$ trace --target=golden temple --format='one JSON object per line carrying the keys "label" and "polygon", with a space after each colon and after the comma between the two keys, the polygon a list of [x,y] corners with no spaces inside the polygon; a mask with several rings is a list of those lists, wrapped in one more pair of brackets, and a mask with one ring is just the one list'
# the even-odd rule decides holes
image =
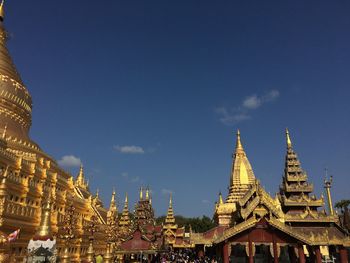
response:
{"label": "golden temple", "polygon": [[[32,103],[31,96],[17,71],[6,46],[8,35],[4,27],[4,2],[0,6],[0,195],[0,262],[20,262],[28,256],[28,252],[35,242],[51,242],[53,256],[59,257],[62,262],[91,262],[97,254],[102,256],[105,262],[136,262],[144,259],[155,262],[156,255],[170,250],[189,249],[210,253],[223,262],[258,262],[260,257],[268,258],[270,262],[314,262],[321,263],[323,259],[337,258],[340,263],[348,262],[348,250],[350,243],[349,233],[340,223],[339,218],[334,212],[330,193],[331,181],[325,181],[329,211],[324,210],[325,202],[323,197],[317,198],[313,193],[313,185],[308,182],[308,176],[302,168],[298,157],[293,148],[292,142],[288,129],[286,133],[287,152],[286,152],[284,173],[278,195],[273,197],[265,191],[255,176],[242,143],[239,130],[236,137],[236,146],[234,151],[227,198],[223,198],[221,192],[215,207],[214,217],[217,226],[204,233],[185,232],[185,228],[176,224],[172,196],[170,196],[167,214],[163,223],[156,225],[150,189],[140,189],[138,202],[133,213],[129,212],[128,196],[126,193],[124,207],[119,215],[116,200],[116,192],[113,191],[108,209],[104,207],[98,193],[91,194],[82,165],[76,178],[65,171],[29,137],[32,114]],[[19,229],[21,234],[13,242],[8,242],[8,234]]]}

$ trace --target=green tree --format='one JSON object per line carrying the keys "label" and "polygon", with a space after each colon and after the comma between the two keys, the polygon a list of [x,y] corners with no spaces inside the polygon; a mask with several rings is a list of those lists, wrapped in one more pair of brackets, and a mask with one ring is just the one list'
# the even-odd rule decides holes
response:
{"label": "green tree", "polygon": [[343,214],[344,212],[344,211],[348,209],[348,207],[350,204],[350,200],[348,199],[345,199],[341,200],[337,202],[336,201],[335,208],[340,209]]}
{"label": "green tree", "polygon": [[[189,230],[191,226],[192,231],[195,232],[205,232],[209,230],[214,227],[215,227],[215,224],[213,220],[208,217],[204,215],[201,217],[188,218],[180,215],[176,215],[178,216],[175,216],[175,220],[176,224],[180,227],[185,227],[186,231],[190,231]],[[160,224],[165,222],[165,220],[166,216],[161,216],[156,219],[157,224]]]}

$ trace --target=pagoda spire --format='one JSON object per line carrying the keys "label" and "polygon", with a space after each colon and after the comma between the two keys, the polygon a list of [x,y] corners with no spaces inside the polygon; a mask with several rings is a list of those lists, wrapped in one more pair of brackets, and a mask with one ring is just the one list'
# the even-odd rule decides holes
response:
{"label": "pagoda spire", "polygon": [[145,198],[148,202],[150,198],[149,189],[149,188],[146,189]]}
{"label": "pagoda spire", "polygon": [[40,225],[39,228],[34,237],[33,240],[40,240],[44,241],[49,239],[53,239],[52,233],[51,230],[51,208],[52,202],[51,197],[51,193],[49,193],[48,199],[47,199],[42,208]]}
{"label": "pagoda spire", "polygon": [[286,128],[286,139],[287,149],[291,149],[292,147],[292,143],[290,137],[290,136],[288,128]]}
{"label": "pagoda spire", "polygon": [[140,200],[143,200],[143,189],[141,185],[140,189],[140,193],[139,196]]}
{"label": "pagoda spire", "polygon": [[107,213],[107,223],[109,223],[116,222],[116,221],[118,218],[118,209],[116,203],[115,197],[116,193],[114,189],[113,190],[112,195],[110,203],[110,205],[109,209]]}
{"label": "pagoda spire", "polygon": [[112,211],[117,211],[116,200],[115,202],[115,197],[116,193],[114,188],[112,194],[112,195],[110,203],[110,207],[109,209],[110,211],[114,210]]}
{"label": "pagoda spire", "polygon": [[249,187],[254,184],[255,180],[255,176],[249,161],[244,150],[241,139],[241,135],[239,130],[237,130],[236,137],[236,144],[235,151],[233,155],[233,160],[231,173],[230,180],[230,187],[229,194],[227,198],[227,202],[231,203],[236,201],[243,197],[247,190],[251,188]]}
{"label": "pagoda spire", "polygon": [[220,191],[219,196],[219,203],[220,205],[224,204],[223,197],[222,198],[222,194]]}
{"label": "pagoda spire", "polygon": [[244,151],[241,141],[240,132],[238,128],[236,135],[236,153],[240,152],[244,152]]}
{"label": "pagoda spire", "polygon": [[79,173],[76,179],[76,185],[81,187],[86,188],[87,186],[86,181],[85,183],[85,179],[83,166],[81,163]]}
{"label": "pagoda spire", "polygon": [[172,203],[172,193],[170,193],[169,204],[169,205],[166,218],[165,221],[166,224],[173,224],[175,223],[175,219],[174,214]]}
{"label": "pagoda spire", "polygon": [[126,226],[130,225],[129,209],[128,206],[128,195],[126,192],[125,199],[124,208],[123,208],[121,217],[119,223],[120,226]]}
{"label": "pagoda spire", "polygon": [[[313,211],[317,211],[317,208],[323,206],[324,202],[322,198],[321,199],[311,198],[310,194],[313,192],[313,184],[309,183],[307,173],[302,169],[300,161],[296,152],[294,151],[290,134],[288,129],[286,129],[286,143],[287,149],[286,153],[283,180],[282,184],[280,188],[280,195],[282,210],[287,214],[295,215],[299,213],[302,213],[308,209]],[[303,202],[299,201],[303,199]]]}

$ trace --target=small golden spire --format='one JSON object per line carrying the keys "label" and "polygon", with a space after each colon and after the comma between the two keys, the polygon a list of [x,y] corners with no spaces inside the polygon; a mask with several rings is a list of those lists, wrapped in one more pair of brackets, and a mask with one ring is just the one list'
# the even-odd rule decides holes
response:
{"label": "small golden spire", "polygon": [[172,193],[170,193],[169,204],[169,208],[172,207]]}
{"label": "small golden spire", "polygon": [[3,21],[4,19],[5,12],[4,11],[4,0],[2,0],[0,6],[0,21]]}
{"label": "small golden spire", "polygon": [[219,196],[219,204],[223,204],[224,203],[223,200],[222,194],[220,191]]}
{"label": "small golden spire", "polygon": [[126,192],[125,199],[125,205],[127,208],[128,204],[128,195]]}
{"label": "small golden spire", "polygon": [[114,188],[113,187],[112,198],[111,196],[110,206],[109,210],[112,211],[113,209],[113,211],[117,210],[115,198],[116,193]]}
{"label": "small golden spire", "polygon": [[149,201],[149,188],[146,189],[145,199],[148,201]]}
{"label": "small golden spire", "polygon": [[288,150],[290,148],[292,148],[292,143],[290,138],[290,134],[289,133],[288,128],[286,128],[286,141]]}
{"label": "small golden spire", "polygon": [[244,151],[241,141],[240,135],[240,131],[238,129],[236,135],[237,136],[236,139],[236,152],[240,151]]}
{"label": "small golden spire", "polygon": [[95,198],[98,199],[99,197],[99,189],[97,187]]}
{"label": "small golden spire", "polygon": [[143,200],[143,190],[141,186],[140,189],[140,200]]}
{"label": "small golden spire", "polygon": [[41,220],[39,228],[34,237],[35,240],[45,238],[45,240],[50,239],[52,239],[51,228],[51,205],[52,203],[51,198],[51,194],[50,192],[47,200],[45,204],[43,205],[41,215]]}
{"label": "small golden spire", "polygon": [[115,195],[116,193],[114,187],[113,190],[112,195],[111,202],[115,202]]}
{"label": "small golden spire", "polygon": [[169,205],[166,218],[165,221],[166,224],[173,224],[175,223],[174,210],[173,212],[172,201],[172,193],[170,193],[169,204]]}
{"label": "small golden spire", "polygon": [[112,197],[111,198],[111,202],[110,200],[111,205],[114,204],[115,204],[115,195],[116,193],[114,188],[113,187]]}
{"label": "small golden spire", "polygon": [[85,182],[84,173],[83,166],[81,163],[79,173],[77,177],[76,182],[78,186],[85,186]]}

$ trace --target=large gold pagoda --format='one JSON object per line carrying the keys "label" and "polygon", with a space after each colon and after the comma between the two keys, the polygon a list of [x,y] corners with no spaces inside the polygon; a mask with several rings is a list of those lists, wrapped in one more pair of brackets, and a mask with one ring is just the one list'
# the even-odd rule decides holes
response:
{"label": "large gold pagoda", "polygon": [[[8,245],[0,244],[0,254],[7,254],[18,263],[25,255],[27,246],[29,241],[39,228],[42,209],[42,204],[46,202],[45,197],[52,196],[51,228],[54,236],[59,236],[60,226],[63,222],[67,208],[71,205],[74,207],[74,223],[72,227],[75,238],[71,240],[69,250],[71,260],[78,260],[85,256],[89,244],[88,235],[85,228],[93,216],[98,218],[99,223],[104,224],[106,220],[107,210],[103,208],[101,200],[91,193],[84,177],[84,172],[82,166],[76,180],[68,173],[58,166],[55,160],[46,153],[34,142],[30,139],[29,132],[32,121],[32,101],[31,96],[14,65],[6,45],[8,38],[8,34],[4,27],[4,7],[2,2],[0,9],[0,230],[3,237],[19,228],[21,229],[20,238]],[[95,240],[95,252],[102,252],[105,248],[105,242],[100,238]],[[61,253],[63,243],[58,239],[58,253]]]}

